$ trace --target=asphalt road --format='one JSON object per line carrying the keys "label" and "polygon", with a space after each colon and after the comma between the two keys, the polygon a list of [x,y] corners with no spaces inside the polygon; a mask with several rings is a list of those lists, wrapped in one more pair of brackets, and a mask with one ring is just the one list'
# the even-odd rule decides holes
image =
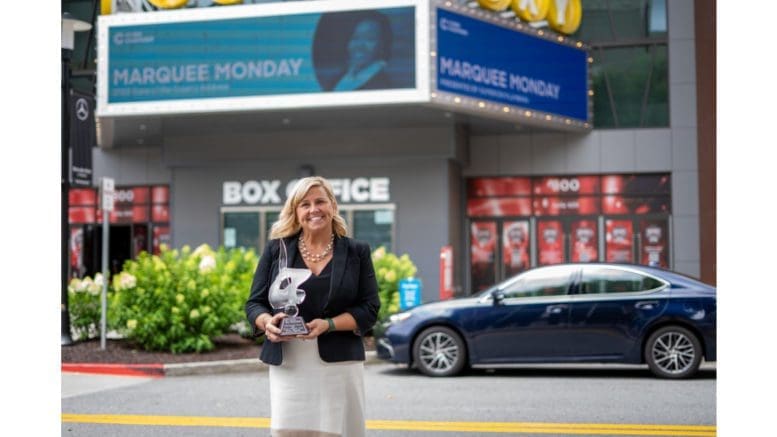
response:
{"label": "asphalt road", "polygon": [[[708,367],[692,380],[672,381],[656,379],[644,368],[621,366],[551,366],[491,371],[473,371],[457,378],[428,378],[405,368],[389,364],[366,365],[368,435],[382,437],[417,436],[536,435],[632,435],[715,436],[716,415],[716,371]],[[269,435],[268,381],[266,372],[150,378],[62,374],[62,436],[246,436]]]}

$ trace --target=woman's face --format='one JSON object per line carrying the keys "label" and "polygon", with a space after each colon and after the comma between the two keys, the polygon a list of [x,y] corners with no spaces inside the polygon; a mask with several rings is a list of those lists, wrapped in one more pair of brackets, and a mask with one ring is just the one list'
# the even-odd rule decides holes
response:
{"label": "woman's face", "polygon": [[323,230],[331,232],[334,212],[334,206],[327,195],[325,190],[319,186],[315,186],[308,191],[296,208],[296,216],[298,221],[304,232],[308,233],[312,233]]}
{"label": "woman's face", "polygon": [[375,21],[361,21],[355,28],[348,45],[349,59],[350,66],[358,70],[366,66],[375,61],[378,57],[378,48],[380,44],[381,33],[379,24]]}

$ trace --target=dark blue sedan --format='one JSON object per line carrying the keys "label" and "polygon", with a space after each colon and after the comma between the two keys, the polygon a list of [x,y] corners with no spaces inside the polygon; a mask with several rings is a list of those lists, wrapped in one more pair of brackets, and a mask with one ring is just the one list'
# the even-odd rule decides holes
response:
{"label": "dark blue sedan", "polygon": [[475,296],[421,305],[405,312],[393,315],[376,343],[379,357],[393,362],[412,365],[429,376],[448,376],[457,374],[467,366],[487,368],[530,363],[581,363],[585,362],[647,364],[655,375],[666,378],[684,378],[692,376],[698,369],[702,360],[716,361],[716,289],[688,277],[662,269],[632,265],[592,263],[588,264],[563,264],[536,268],[517,275]]}

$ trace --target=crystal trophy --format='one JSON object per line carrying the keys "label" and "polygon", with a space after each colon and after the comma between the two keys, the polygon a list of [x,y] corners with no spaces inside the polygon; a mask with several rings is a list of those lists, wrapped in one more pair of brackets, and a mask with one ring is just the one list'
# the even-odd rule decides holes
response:
{"label": "crystal trophy", "polygon": [[298,287],[310,277],[312,273],[310,269],[289,268],[287,262],[287,254],[284,242],[281,237],[278,267],[279,271],[269,290],[269,301],[272,308],[283,312],[288,316],[282,319],[280,327],[280,336],[306,335],[309,331],[299,313],[298,305],[304,301],[306,292]]}

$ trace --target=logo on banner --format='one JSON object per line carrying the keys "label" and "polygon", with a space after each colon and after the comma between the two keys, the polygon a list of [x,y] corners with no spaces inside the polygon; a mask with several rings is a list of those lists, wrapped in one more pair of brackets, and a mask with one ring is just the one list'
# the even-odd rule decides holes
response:
{"label": "logo on banner", "polygon": [[89,116],[89,105],[85,98],[79,98],[76,102],[76,106],[75,110],[77,118],[82,121],[86,121]]}
{"label": "logo on banner", "polygon": [[658,243],[661,238],[662,231],[660,227],[656,226],[650,226],[645,230],[645,235],[649,243],[652,244]]}
{"label": "logo on banner", "polygon": [[587,243],[593,238],[594,234],[594,233],[593,229],[587,228],[580,228],[578,229],[577,230],[577,236],[578,240],[582,243]]}
{"label": "logo on banner", "polygon": [[555,243],[557,239],[558,235],[558,233],[557,229],[553,228],[549,228],[544,230],[543,235],[544,240],[548,243]]}
{"label": "logo on banner", "polygon": [[624,227],[615,227],[612,232],[612,235],[615,243],[623,243],[627,242],[628,232],[628,230]]}

